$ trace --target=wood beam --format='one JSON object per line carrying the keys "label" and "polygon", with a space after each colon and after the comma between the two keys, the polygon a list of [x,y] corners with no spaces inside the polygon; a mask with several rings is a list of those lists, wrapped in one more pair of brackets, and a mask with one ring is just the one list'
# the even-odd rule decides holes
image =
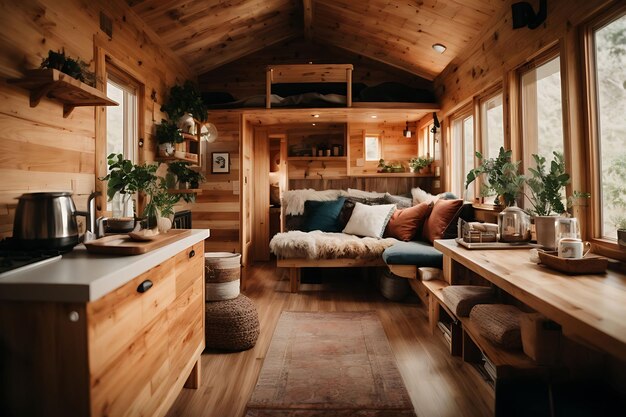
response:
{"label": "wood beam", "polygon": [[304,24],[304,35],[306,40],[312,40],[312,35],[313,7],[312,0],[303,0]]}

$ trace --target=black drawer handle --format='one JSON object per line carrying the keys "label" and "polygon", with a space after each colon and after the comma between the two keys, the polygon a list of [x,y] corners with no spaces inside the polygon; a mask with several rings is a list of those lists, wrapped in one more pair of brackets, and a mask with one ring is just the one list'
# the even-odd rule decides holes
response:
{"label": "black drawer handle", "polygon": [[137,291],[140,293],[144,293],[148,291],[153,285],[152,281],[148,280],[144,280],[137,288]]}
{"label": "black drawer handle", "polygon": [[195,255],[195,250],[191,250],[189,253],[189,258],[193,258]]}

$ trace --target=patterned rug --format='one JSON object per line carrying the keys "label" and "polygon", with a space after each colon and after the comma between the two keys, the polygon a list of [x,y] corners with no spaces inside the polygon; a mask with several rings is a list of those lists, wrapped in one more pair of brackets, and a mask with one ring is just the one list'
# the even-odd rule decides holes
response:
{"label": "patterned rug", "polygon": [[247,406],[246,417],[319,417],[324,416],[349,417],[415,417],[413,407],[397,367],[383,328],[375,312],[337,312],[333,313],[283,312],[277,325],[255,389]]}

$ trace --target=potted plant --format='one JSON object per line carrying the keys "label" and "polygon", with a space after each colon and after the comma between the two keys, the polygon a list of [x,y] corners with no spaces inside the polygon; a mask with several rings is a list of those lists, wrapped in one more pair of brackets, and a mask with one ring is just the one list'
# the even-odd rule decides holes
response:
{"label": "potted plant", "polygon": [[107,193],[108,201],[113,201],[113,217],[125,217],[132,216],[133,210],[129,205],[132,201],[132,196],[138,192],[150,189],[152,184],[156,181],[156,175],[157,165],[149,164],[138,165],[134,164],[130,160],[124,159],[122,154],[116,154],[112,153],[107,158],[109,173],[104,177],[98,178],[103,181],[107,181]]}
{"label": "potted plant", "polygon": [[144,210],[144,214],[149,229],[151,225],[156,225],[160,233],[165,233],[171,229],[173,223],[174,207],[180,198],[178,195],[168,193],[168,187],[164,178],[158,178],[158,180],[152,183],[150,187],[146,191],[149,196],[149,200]]}
{"label": "potted plant", "polygon": [[178,85],[173,86],[170,90],[166,103],[162,105],[161,110],[167,114],[170,120],[178,122],[179,119],[185,115],[185,113],[190,113],[193,117],[202,122],[208,120],[207,108],[202,99],[199,89],[190,81],[186,81],[182,86]]}
{"label": "potted plant", "polygon": [[96,87],[96,78],[94,73],[89,70],[89,65],[85,62],[79,59],[74,59],[65,55],[64,49],[57,52],[49,50],[48,55],[42,62],[40,66],[41,69],[56,69],[76,79],[93,87]]}
{"label": "potted plant", "polygon": [[415,173],[417,173],[422,169],[430,165],[434,161],[432,158],[426,157],[420,157],[422,156],[415,158],[411,158],[409,161],[409,166],[410,172]]}
{"label": "potted plant", "polygon": [[553,249],[556,245],[555,238],[555,223],[556,217],[562,215],[566,210],[564,205],[562,192],[564,188],[570,181],[570,176],[566,172],[563,154],[555,151],[553,159],[548,170],[546,166],[546,158],[535,154],[532,155],[537,167],[528,169],[531,175],[526,181],[530,195],[527,197],[533,207],[527,210],[534,216],[537,243],[547,248]]}
{"label": "potted plant", "polygon": [[465,189],[475,180],[482,175],[486,176],[486,181],[482,187],[481,194],[495,193],[497,196],[494,204],[502,203],[507,206],[514,205],[519,195],[522,193],[525,177],[517,172],[521,161],[511,162],[512,150],[505,151],[501,146],[498,157],[485,159],[480,152],[476,152],[476,156],[482,164],[468,172],[465,185]]}
{"label": "potted plant", "polygon": [[174,144],[177,143],[182,143],[184,139],[179,128],[175,123],[167,121],[163,119],[161,123],[156,126],[156,138],[158,145],[159,155],[167,157],[173,155],[175,151]]}

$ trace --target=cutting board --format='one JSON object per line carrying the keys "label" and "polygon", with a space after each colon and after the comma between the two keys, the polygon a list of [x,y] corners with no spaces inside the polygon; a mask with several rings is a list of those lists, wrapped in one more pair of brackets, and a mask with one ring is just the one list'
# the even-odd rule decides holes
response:
{"label": "cutting board", "polygon": [[143,254],[181,239],[191,234],[191,229],[172,229],[166,233],[157,235],[156,239],[149,241],[135,241],[125,234],[121,234],[108,236],[86,243],[85,246],[89,252],[94,253],[116,255],[136,255]]}

